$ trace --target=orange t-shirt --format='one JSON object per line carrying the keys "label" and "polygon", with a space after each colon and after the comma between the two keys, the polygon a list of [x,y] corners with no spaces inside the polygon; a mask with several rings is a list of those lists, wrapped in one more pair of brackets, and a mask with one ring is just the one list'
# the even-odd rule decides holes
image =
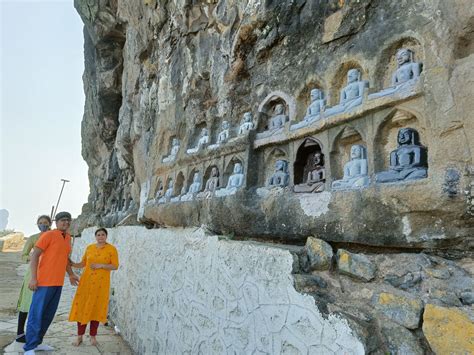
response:
{"label": "orange t-shirt", "polygon": [[67,232],[63,238],[63,231],[55,230],[44,232],[40,237],[35,246],[43,250],[40,256],[37,274],[38,286],[63,286],[69,255],[71,251],[71,246],[70,242],[71,238]]}

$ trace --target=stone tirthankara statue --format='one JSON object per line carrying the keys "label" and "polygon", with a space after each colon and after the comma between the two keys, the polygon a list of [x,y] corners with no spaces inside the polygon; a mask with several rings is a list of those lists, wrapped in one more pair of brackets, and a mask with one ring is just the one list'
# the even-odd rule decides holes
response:
{"label": "stone tirthankara statue", "polygon": [[196,147],[188,149],[186,152],[188,154],[194,154],[203,149],[209,142],[209,136],[208,129],[206,128],[202,128],[198,142]]}
{"label": "stone tirthankara statue", "polygon": [[164,196],[159,199],[158,203],[165,203],[170,201],[173,196],[174,188],[174,183],[172,179],[170,179],[168,183],[168,187],[164,195]]}
{"label": "stone tirthankara statue", "polygon": [[337,105],[327,109],[324,114],[326,117],[332,115],[340,113],[349,111],[358,105],[362,104],[364,93],[368,88],[368,82],[361,80],[361,72],[357,69],[350,69],[347,74],[347,78],[348,84],[341,90],[340,97],[340,103]]}
{"label": "stone tirthankara statue", "polygon": [[350,155],[351,160],[344,165],[344,174],[342,180],[337,180],[332,183],[332,189],[335,190],[352,189],[365,187],[369,184],[368,169],[366,150],[364,146],[360,145],[352,145]]}
{"label": "stone tirthankara statue", "polygon": [[324,157],[322,153],[317,152],[308,157],[308,161],[304,169],[304,173],[305,175],[303,183],[294,186],[294,191],[300,193],[315,193],[324,191],[325,181]]}
{"label": "stone tirthankara statue", "polygon": [[397,62],[398,66],[397,70],[393,73],[391,81],[391,87],[382,90],[382,91],[369,95],[369,99],[390,95],[398,91],[409,88],[416,82],[416,80],[420,75],[422,67],[422,63],[414,62],[413,58],[414,54],[410,49],[402,48],[397,52],[396,57]]}
{"label": "stone tirthankara statue", "polygon": [[325,100],[323,96],[323,92],[318,89],[312,89],[311,92],[311,104],[307,107],[306,115],[302,121],[295,124],[290,127],[290,130],[294,130],[305,126],[312,122],[319,120],[322,116],[322,114],[325,109]]}
{"label": "stone tirthankara statue", "polygon": [[218,168],[214,166],[211,170],[210,176],[207,181],[205,187],[204,191],[199,195],[202,195],[197,197],[201,197],[208,198],[212,197],[219,186],[219,172]]}
{"label": "stone tirthankara statue", "polygon": [[190,186],[187,193],[186,194],[181,196],[181,201],[188,201],[193,200],[196,195],[200,192],[202,183],[200,174],[199,172],[195,172],[193,176],[193,182]]}
{"label": "stone tirthankara statue", "polygon": [[247,133],[255,128],[254,126],[253,119],[251,112],[246,112],[245,114],[244,112],[243,120],[239,128],[239,132],[238,133],[239,135],[243,135]]}
{"label": "stone tirthankara statue", "polygon": [[268,126],[268,130],[275,130],[283,127],[286,122],[288,119],[288,117],[284,112],[285,109],[283,104],[277,104],[274,110],[274,114],[271,118]]}
{"label": "stone tirthankara statue", "polygon": [[427,176],[427,169],[428,165],[427,156],[427,149],[420,144],[418,132],[411,128],[403,128],[399,130],[397,139],[399,147],[390,154],[390,166],[388,171],[377,173],[375,177],[376,182],[390,182],[414,180],[428,177]]}
{"label": "stone tirthankara statue", "polygon": [[227,185],[225,188],[221,189],[215,191],[216,196],[223,196],[230,195],[234,194],[237,190],[243,186],[244,182],[244,177],[242,165],[239,163],[235,163],[233,170],[233,174],[229,177]]}
{"label": "stone tirthankara statue", "polygon": [[219,147],[221,145],[225,143],[229,139],[230,135],[229,131],[230,127],[228,121],[223,121],[221,125],[221,131],[218,136],[216,144],[213,144],[208,147],[210,149],[215,149]]}
{"label": "stone tirthankara statue", "polygon": [[277,160],[275,164],[275,170],[271,177],[269,179],[267,183],[267,187],[283,187],[287,186],[289,182],[288,165],[287,161],[283,160]]}
{"label": "stone tirthankara statue", "polygon": [[178,138],[173,138],[172,141],[172,146],[170,152],[170,154],[166,157],[163,158],[162,162],[165,163],[174,161],[178,152],[180,147],[180,143]]}

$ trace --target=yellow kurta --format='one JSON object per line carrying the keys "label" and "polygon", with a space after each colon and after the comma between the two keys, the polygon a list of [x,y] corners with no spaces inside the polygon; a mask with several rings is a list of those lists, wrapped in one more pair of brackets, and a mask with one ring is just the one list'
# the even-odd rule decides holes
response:
{"label": "yellow kurta", "polygon": [[82,261],[85,265],[72,305],[69,317],[69,321],[75,321],[85,325],[92,320],[104,323],[107,321],[107,313],[109,300],[110,280],[110,270],[98,269],[94,270],[90,268],[90,264],[112,264],[118,267],[118,254],[116,248],[110,244],[106,244],[104,247],[100,248],[95,244],[91,244],[86,249]]}

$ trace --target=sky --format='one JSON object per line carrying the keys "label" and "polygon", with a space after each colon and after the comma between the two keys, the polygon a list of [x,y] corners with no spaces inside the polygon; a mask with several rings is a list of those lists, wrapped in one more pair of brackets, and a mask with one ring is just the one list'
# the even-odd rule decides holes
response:
{"label": "sky", "polygon": [[57,211],[67,210],[75,217],[80,214],[82,206],[87,200],[89,189],[86,164],[81,155],[81,123],[84,105],[82,78],[84,67],[82,22],[74,8],[72,0],[41,1],[37,0],[0,0],[0,187],[0,208],[9,210],[8,229],[14,229],[30,235],[38,232],[35,223],[39,214],[50,214],[52,205],[56,204],[61,188],[61,179],[68,179]]}

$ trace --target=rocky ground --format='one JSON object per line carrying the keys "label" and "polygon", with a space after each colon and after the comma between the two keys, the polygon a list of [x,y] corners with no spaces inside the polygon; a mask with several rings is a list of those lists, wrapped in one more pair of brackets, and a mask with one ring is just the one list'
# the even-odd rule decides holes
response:
{"label": "rocky ground", "polygon": [[[76,328],[74,324],[68,322],[67,319],[72,298],[74,294],[74,289],[66,283],[63,292],[58,311],[56,317],[45,338],[45,343],[49,345],[54,346],[57,350],[49,354],[62,354],[66,355],[83,354],[118,354],[122,355],[133,354],[128,346],[122,338],[114,332],[113,327],[100,326],[97,338],[99,343],[98,347],[89,345],[89,339],[86,338],[84,344],[77,348],[71,345],[73,341]],[[16,306],[23,275],[27,266],[21,263],[19,252],[0,252],[0,274],[2,274],[0,292],[0,348],[1,353],[13,355],[23,353],[22,348],[18,343],[12,342],[16,336],[17,321]]]}

